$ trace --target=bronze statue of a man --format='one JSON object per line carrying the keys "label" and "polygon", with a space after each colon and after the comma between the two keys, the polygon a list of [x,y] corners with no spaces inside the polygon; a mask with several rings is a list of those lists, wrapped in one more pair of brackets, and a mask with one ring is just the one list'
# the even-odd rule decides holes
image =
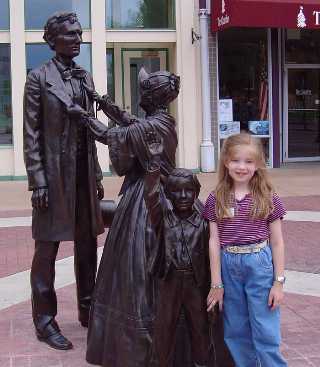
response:
{"label": "bronze statue of a man", "polygon": [[74,62],[73,58],[79,55],[82,38],[82,30],[75,13],[59,12],[50,17],[45,26],[44,39],[55,53],[53,58],[29,73],[26,81],[24,99],[24,155],[33,210],[32,221],[32,233],[35,240],[35,249],[31,271],[32,305],[33,319],[38,339],[57,349],[72,349],[72,343],[62,335],[55,319],[57,312],[57,301],[54,287],[55,269],[55,262],[60,241],[74,241],[74,264],[77,285],[78,317],[81,324],[87,326],[92,293],[94,287],[97,264],[97,235],[104,231],[98,200],[103,198],[102,174],[98,161],[94,139],[88,134],[86,128],[80,124],[74,123],[85,115],[93,115],[93,103],[87,91],[94,88],[91,75]]}

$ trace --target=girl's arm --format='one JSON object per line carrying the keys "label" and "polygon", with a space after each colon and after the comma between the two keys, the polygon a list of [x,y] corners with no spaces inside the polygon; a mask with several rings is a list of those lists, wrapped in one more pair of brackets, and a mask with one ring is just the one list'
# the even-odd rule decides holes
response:
{"label": "girl's arm", "polygon": [[219,304],[219,309],[222,310],[224,289],[223,288],[221,274],[221,268],[220,251],[221,251],[219,238],[218,233],[218,228],[216,222],[209,221],[209,226],[210,230],[209,249],[210,268],[211,278],[211,288],[209,294],[207,298],[207,311],[211,310],[218,301]]}
{"label": "girl's arm", "polygon": [[[274,222],[270,223],[270,240],[272,249],[272,253],[274,268],[274,279],[280,276],[284,276],[284,242],[282,232],[281,220],[277,218]],[[278,281],[274,281],[273,285],[270,291],[268,303],[272,310],[279,306],[283,300],[283,284]]]}

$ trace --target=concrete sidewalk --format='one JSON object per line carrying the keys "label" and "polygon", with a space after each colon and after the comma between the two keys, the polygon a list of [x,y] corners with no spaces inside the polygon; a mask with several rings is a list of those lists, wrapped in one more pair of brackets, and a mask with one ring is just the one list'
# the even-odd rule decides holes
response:
{"label": "concrete sidewalk", "polygon": [[[57,277],[58,313],[57,319],[65,335],[71,339],[75,347],[72,351],[56,351],[39,342],[35,337],[31,318],[30,291],[28,283],[29,272],[33,251],[33,244],[29,224],[31,212],[30,207],[30,195],[26,190],[26,182],[0,182],[0,306],[0,346],[0,367],[74,367],[90,366],[85,361],[86,329],[82,328],[77,321],[75,289],[72,267],[72,244],[64,243],[59,250],[59,258],[63,273]],[[290,273],[285,302],[282,308],[282,330],[283,340],[282,349],[290,367],[320,366],[320,298],[317,292],[320,282],[320,227],[319,223],[320,201],[320,164],[296,164],[269,171],[277,191],[282,198],[290,215],[283,224],[286,247],[286,268]],[[116,199],[122,180],[117,177],[104,178],[105,199]],[[205,199],[216,183],[217,178],[216,174],[198,174],[202,185],[201,198]],[[4,304],[5,299],[16,299],[15,304],[8,307],[11,303]],[[99,244],[103,246],[105,235],[99,237]],[[4,286],[10,289],[7,293],[1,292]]]}

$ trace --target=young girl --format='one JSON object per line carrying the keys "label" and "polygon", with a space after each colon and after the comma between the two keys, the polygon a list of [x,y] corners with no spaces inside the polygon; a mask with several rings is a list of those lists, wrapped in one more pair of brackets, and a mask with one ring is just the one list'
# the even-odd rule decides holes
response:
{"label": "young girl", "polygon": [[208,311],[218,303],[220,310],[224,309],[224,336],[237,367],[282,367],[287,365],[280,353],[280,316],[279,307],[283,299],[284,269],[284,245],[281,227],[281,220],[285,211],[279,197],[275,194],[267,176],[265,160],[262,146],[260,141],[246,133],[241,133],[227,138],[221,152],[219,172],[219,180],[216,190],[209,195],[204,210],[204,217],[210,221],[210,240],[209,244],[211,279],[211,289],[207,299]]}

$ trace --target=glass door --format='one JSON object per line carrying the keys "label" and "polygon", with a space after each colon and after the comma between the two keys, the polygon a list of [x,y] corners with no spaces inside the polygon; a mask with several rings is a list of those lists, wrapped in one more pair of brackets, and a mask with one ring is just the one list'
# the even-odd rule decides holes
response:
{"label": "glass door", "polygon": [[123,96],[125,109],[129,112],[139,117],[143,117],[144,113],[139,104],[139,96],[138,73],[143,65],[148,72],[153,72],[161,70],[167,70],[167,50],[159,50],[155,49],[151,50],[122,50],[123,54]]}
{"label": "glass door", "polygon": [[289,161],[301,161],[320,160],[320,68],[310,67],[300,67],[296,65],[287,67],[285,75],[285,86],[286,90],[285,101],[286,106],[285,113],[286,117],[285,126],[284,160]]}

